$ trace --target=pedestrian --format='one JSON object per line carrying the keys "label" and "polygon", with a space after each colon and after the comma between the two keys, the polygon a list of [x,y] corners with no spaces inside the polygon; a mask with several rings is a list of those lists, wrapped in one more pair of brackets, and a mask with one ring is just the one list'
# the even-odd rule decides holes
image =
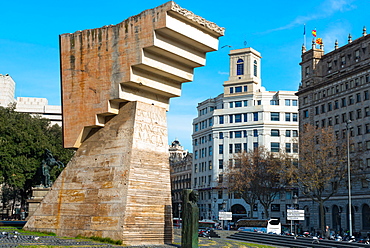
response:
{"label": "pedestrian", "polygon": [[329,226],[326,226],[325,233],[325,238],[329,240],[330,238],[330,231]]}

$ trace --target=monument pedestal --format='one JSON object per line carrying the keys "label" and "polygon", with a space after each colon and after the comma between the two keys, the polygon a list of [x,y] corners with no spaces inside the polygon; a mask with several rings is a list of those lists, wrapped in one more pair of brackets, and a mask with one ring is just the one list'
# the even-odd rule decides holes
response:
{"label": "monument pedestal", "polygon": [[32,190],[32,198],[27,200],[28,206],[28,215],[26,219],[27,220],[32,216],[36,209],[37,209],[44,198],[50,190],[52,188],[37,187],[33,187]]}
{"label": "monument pedestal", "polygon": [[98,130],[85,140],[71,161],[54,183],[51,190],[25,226],[26,230],[53,232],[60,236],[75,236],[79,235],[88,237],[92,236],[109,237],[114,240],[122,240],[124,244],[128,245],[172,243],[171,198],[166,119],[166,109],[140,102],[128,102],[121,107],[118,115],[107,122],[105,128]]}

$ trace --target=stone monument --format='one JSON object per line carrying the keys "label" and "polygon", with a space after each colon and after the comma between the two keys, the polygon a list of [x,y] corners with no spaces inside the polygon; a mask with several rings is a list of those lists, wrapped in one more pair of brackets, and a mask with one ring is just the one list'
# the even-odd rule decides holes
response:
{"label": "stone monument", "polygon": [[193,68],[205,65],[206,52],[218,50],[218,38],[224,34],[224,29],[180,7],[171,1],[153,9],[147,10],[116,25],[112,25],[60,35],[60,44],[64,146],[71,148],[78,148],[75,155],[52,186],[50,191],[24,227],[28,230],[53,232],[61,236],[97,236],[120,240],[127,245],[142,245],[172,243],[171,197],[166,116],[170,98],[180,96],[182,83],[193,80]]}

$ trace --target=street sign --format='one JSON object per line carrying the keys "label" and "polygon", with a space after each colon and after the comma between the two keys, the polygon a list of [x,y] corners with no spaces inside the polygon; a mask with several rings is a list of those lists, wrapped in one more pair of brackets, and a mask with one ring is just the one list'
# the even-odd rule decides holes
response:
{"label": "street sign", "polygon": [[232,220],[232,212],[219,212],[219,220]]}
{"label": "street sign", "polygon": [[304,210],[296,210],[288,209],[287,212],[287,220],[304,220]]}

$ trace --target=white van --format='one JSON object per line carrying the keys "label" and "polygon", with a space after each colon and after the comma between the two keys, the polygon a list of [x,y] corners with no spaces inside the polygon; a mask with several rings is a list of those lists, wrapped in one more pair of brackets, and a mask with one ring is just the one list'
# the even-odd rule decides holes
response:
{"label": "white van", "polygon": [[281,234],[281,224],[279,219],[270,219],[269,221],[268,219],[267,228],[267,233]]}

